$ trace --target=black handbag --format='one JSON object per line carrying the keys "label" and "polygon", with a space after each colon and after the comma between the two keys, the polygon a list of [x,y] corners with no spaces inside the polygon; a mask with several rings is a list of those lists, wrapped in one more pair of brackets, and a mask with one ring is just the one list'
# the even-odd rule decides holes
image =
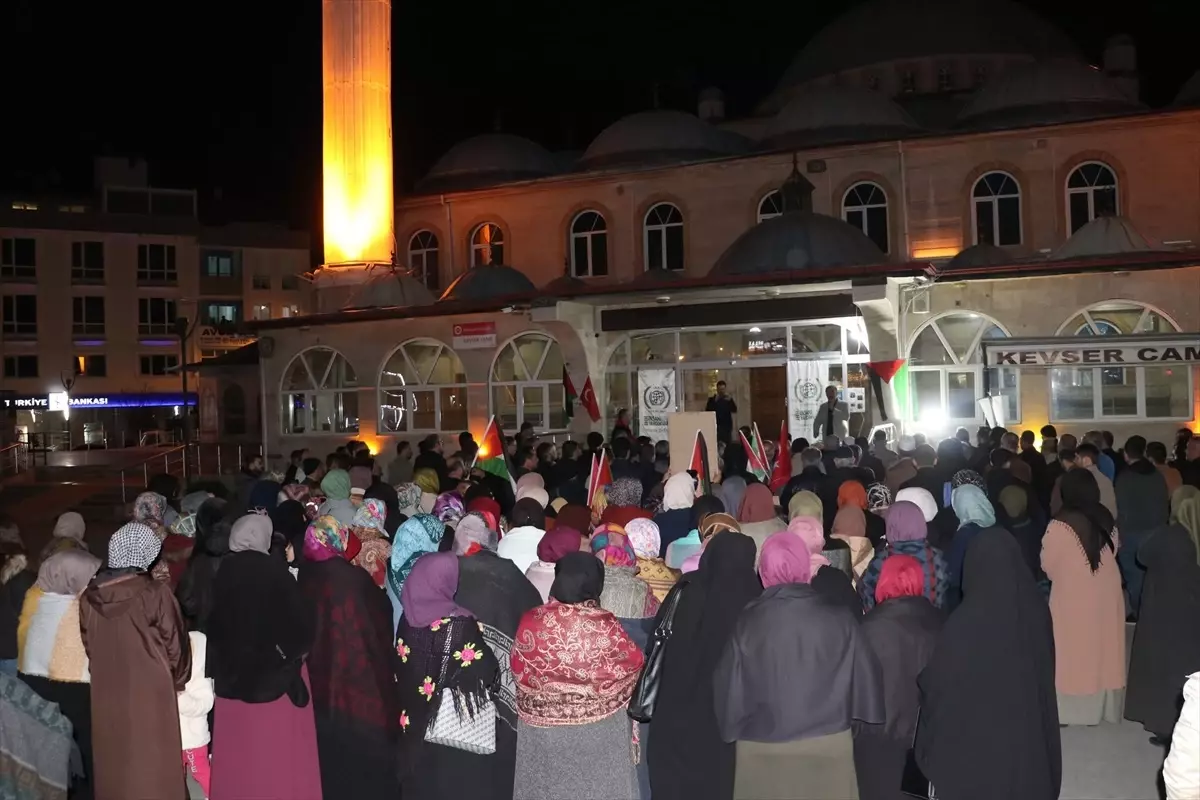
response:
{"label": "black handbag", "polygon": [[900,789],[902,793],[919,800],[938,800],[934,785],[925,775],[917,762],[915,754],[916,732],[920,724],[920,713],[918,712],[917,724],[914,730],[913,744],[908,750],[901,778]]}
{"label": "black handbag", "polygon": [[662,663],[665,647],[672,634],[673,620],[685,582],[681,581],[672,588],[664,601],[660,620],[647,645],[643,668],[634,689],[633,694],[627,707],[628,716],[641,723],[649,723],[653,715],[661,679]]}

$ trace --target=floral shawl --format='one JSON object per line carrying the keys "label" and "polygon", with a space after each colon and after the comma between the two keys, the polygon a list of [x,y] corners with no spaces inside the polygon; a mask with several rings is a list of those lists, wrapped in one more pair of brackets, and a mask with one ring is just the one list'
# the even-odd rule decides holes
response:
{"label": "floral shawl", "polygon": [[629,701],[644,661],[642,653],[624,631],[616,617],[591,600],[575,604],[564,604],[552,599],[549,603],[526,612],[518,628],[511,656],[511,664],[517,688],[517,707],[519,718],[527,724],[541,727],[587,724],[602,720],[623,709]]}
{"label": "floral shawl", "polygon": [[352,530],[363,544],[359,553],[352,559],[352,563],[366,570],[371,576],[376,586],[383,587],[386,578],[391,546],[387,539],[384,524],[386,513],[384,501],[376,498],[371,498],[363,501],[353,520]]}
{"label": "floral shawl", "polygon": [[398,528],[394,537],[387,570],[387,582],[393,594],[393,603],[394,607],[399,605],[403,585],[418,558],[425,554],[437,551],[445,530],[444,524],[434,516],[422,514],[418,514],[411,517]]}

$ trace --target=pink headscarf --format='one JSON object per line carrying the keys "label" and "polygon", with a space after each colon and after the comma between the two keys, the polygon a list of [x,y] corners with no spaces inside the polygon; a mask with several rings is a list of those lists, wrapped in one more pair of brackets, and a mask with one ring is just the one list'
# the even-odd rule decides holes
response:
{"label": "pink headscarf", "polygon": [[774,534],[767,538],[763,546],[758,569],[764,588],[791,583],[809,583],[813,573],[812,558],[804,540],[785,531]]}
{"label": "pink headscarf", "polygon": [[830,564],[829,560],[822,553],[825,547],[825,542],[822,524],[814,518],[808,517],[797,517],[790,522],[786,532],[799,537],[803,542],[810,555],[811,570],[814,574],[822,567]]}

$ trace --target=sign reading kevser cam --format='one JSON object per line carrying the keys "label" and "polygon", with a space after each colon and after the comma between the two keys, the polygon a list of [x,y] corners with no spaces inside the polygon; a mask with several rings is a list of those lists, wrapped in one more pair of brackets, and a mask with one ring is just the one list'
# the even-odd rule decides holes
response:
{"label": "sign reading kevser cam", "polygon": [[1072,367],[1161,364],[1200,364],[1200,338],[1188,342],[1154,345],[1128,345],[1104,346],[1098,343],[1094,346],[1077,346],[1072,341],[1068,346],[1056,347],[1051,339],[1043,345],[1032,346],[1026,345],[1007,347],[1001,341],[986,347],[986,366],[1047,367],[1067,366]]}

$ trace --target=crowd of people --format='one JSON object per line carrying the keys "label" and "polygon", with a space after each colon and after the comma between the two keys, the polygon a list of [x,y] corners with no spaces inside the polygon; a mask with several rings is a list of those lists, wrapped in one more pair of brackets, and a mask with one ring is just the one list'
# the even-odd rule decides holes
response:
{"label": "crowd of people", "polygon": [[[980,429],[930,444],[922,438],[791,441],[789,478],[770,487],[737,441],[719,444],[719,471],[710,482],[669,463],[667,443],[635,438],[625,416],[612,434],[556,446],[525,427],[505,445],[513,478],[473,469],[477,444],[464,432],[450,456],[437,436],[401,446],[386,468],[357,440],[319,460],[297,450],[284,472],[267,474],[260,457],[249,460],[229,492],[153,477],[100,559],[88,550],[82,516],[64,512],[43,552],[26,554],[17,530],[0,525],[0,720],[25,732],[0,746],[0,772],[18,770],[35,797],[179,798],[189,779],[213,800],[424,798],[663,800],[902,798],[910,780],[948,800],[1057,799],[1062,777],[1060,727],[1134,719],[1168,752],[1163,775],[1169,799],[1200,797],[1200,441],[1182,431],[1173,451],[1134,435],[1117,451],[1110,435]],[[589,492],[592,456],[604,450],[611,460],[612,481]],[[636,722],[627,707],[650,680],[655,700]],[[1126,621],[1138,621],[1126,670]]]}

